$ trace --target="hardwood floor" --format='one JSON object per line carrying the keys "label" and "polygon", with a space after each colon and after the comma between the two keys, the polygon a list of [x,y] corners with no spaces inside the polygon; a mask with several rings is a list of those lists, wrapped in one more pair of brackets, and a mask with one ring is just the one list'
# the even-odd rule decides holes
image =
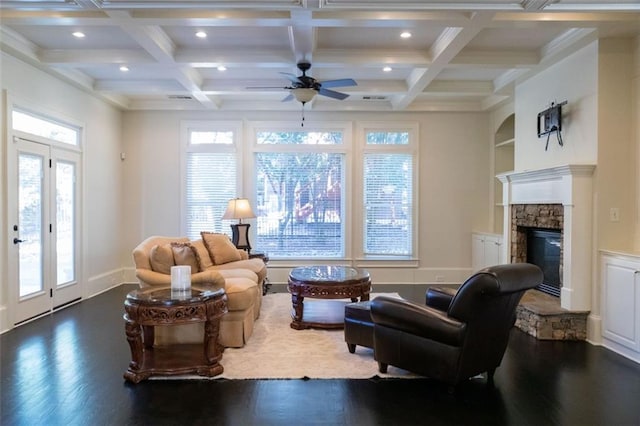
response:
{"label": "hardwood floor", "polygon": [[496,372],[494,388],[488,387],[483,379],[475,379],[463,384],[455,395],[448,395],[445,386],[428,379],[368,380],[336,380],[148,381],[135,385],[124,382],[122,375],[129,362],[130,352],[125,338],[122,301],[132,286],[125,285],[5,333],[0,337],[1,367],[1,425],[276,425],[284,424],[321,425],[467,425],[640,425],[640,365],[603,348],[580,342],[542,342],[514,329],[502,366]]}

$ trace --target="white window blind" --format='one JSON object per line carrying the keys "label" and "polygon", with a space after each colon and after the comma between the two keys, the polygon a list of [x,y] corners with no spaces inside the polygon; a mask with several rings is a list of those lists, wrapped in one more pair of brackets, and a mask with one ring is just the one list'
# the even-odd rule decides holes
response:
{"label": "white window blind", "polygon": [[225,130],[195,130],[189,132],[186,156],[185,195],[185,209],[186,235],[191,239],[199,238],[201,231],[224,233],[229,233],[229,223],[221,220],[229,199],[237,197],[237,154],[234,147],[234,132]]}
{"label": "white window blind", "polygon": [[363,181],[364,207],[363,251],[366,256],[412,256],[413,238],[413,216],[414,212],[413,175],[414,154],[407,151],[409,133],[405,132],[369,132],[367,136],[367,145],[399,145],[398,150],[386,149],[382,152],[376,151],[371,152],[365,151],[363,168],[364,172]]}
{"label": "white window blind", "polygon": [[[276,149],[255,153],[256,173],[257,229],[257,247],[268,252],[271,257],[278,258],[322,257],[327,258],[344,257],[343,200],[344,154],[334,147],[342,143],[342,132],[302,132],[274,131],[257,133],[257,145],[279,145]],[[333,145],[332,149],[326,148]]]}

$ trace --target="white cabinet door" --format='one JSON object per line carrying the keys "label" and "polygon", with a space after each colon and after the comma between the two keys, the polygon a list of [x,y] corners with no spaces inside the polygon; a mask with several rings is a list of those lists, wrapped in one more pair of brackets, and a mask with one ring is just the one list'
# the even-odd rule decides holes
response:
{"label": "white cabinet door", "polygon": [[631,261],[613,256],[603,255],[602,260],[603,306],[603,337],[635,351],[640,351],[640,283],[639,279],[640,271],[640,263]]}
{"label": "white cabinet door", "polygon": [[500,264],[500,257],[502,241],[501,237],[494,236],[490,236],[485,239],[484,251],[484,255],[485,266],[491,266]]}
{"label": "white cabinet door", "polygon": [[474,271],[490,266],[496,265],[501,263],[501,255],[502,237],[498,235],[492,234],[472,233],[472,267]]}
{"label": "white cabinet door", "polygon": [[484,236],[477,234],[472,234],[472,270],[476,271],[483,268],[484,264],[484,245],[485,243]]}

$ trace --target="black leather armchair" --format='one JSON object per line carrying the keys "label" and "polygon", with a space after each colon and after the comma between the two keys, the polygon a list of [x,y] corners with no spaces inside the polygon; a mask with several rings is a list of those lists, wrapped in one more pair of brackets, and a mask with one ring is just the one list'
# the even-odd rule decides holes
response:
{"label": "black leather armchair", "polygon": [[466,280],[454,295],[438,289],[428,289],[426,296],[426,306],[395,298],[380,296],[371,301],[371,314],[374,325],[374,356],[378,363],[380,372],[385,373],[390,364],[455,386],[471,377],[487,372],[488,380],[492,382],[495,370],[500,364],[508,342],[509,334],[515,322],[515,310],[524,292],[539,285],[542,281],[543,273],[537,266],[525,263],[517,263],[490,267],[479,271]]}

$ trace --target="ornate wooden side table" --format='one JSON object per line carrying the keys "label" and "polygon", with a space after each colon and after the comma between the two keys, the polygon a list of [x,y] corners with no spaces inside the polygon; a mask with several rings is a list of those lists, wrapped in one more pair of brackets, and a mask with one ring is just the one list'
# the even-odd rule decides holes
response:
{"label": "ornate wooden side table", "polygon": [[344,309],[345,303],[333,300],[314,301],[307,304],[303,303],[305,297],[319,299],[351,299],[352,302],[369,300],[369,296],[371,288],[371,281],[369,273],[365,270],[342,266],[308,266],[293,268],[289,275],[288,288],[292,298],[292,321],[290,325],[293,329],[319,328],[330,329],[344,328]]}
{"label": "ornate wooden side table", "polygon": [[[193,373],[205,376],[214,376],[223,373],[223,367],[219,362],[222,357],[223,348],[218,342],[220,319],[227,311],[227,297],[223,288],[206,285],[193,285],[190,292],[178,294],[172,292],[170,287],[156,288],[152,287],[135,290],[128,294],[124,303],[125,312],[124,316],[126,336],[130,346],[132,359],[124,375],[125,380],[137,383],[153,375],[175,375]],[[154,327],[196,323],[205,322],[203,344],[181,344],[154,346]]]}
{"label": "ornate wooden side table", "polygon": [[[259,258],[264,261],[265,266],[268,265],[269,259],[269,257],[267,253],[260,251],[252,251],[250,252],[249,253],[249,258]],[[263,295],[266,295],[268,291],[271,286],[268,276],[267,276],[262,284],[262,289]]]}

